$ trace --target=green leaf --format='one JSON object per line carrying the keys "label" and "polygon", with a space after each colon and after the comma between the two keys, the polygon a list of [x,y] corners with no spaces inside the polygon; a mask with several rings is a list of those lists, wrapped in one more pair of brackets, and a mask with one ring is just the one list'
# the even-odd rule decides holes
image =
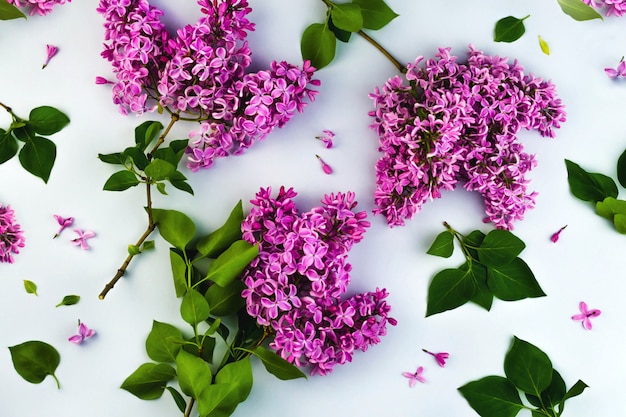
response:
{"label": "green leaf", "polygon": [[214,282],[223,287],[228,285],[237,278],[253,259],[258,256],[258,246],[254,245],[242,240],[240,240],[234,243],[213,262],[210,265],[205,278]]}
{"label": "green leaf", "polygon": [[337,28],[350,32],[357,32],[363,28],[363,19],[360,6],[353,3],[332,3],[331,1],[330,13],[333,23]]}
{"label": "green leaf", "polygon": [[26,292],[29,294],[33,294],[37,296],[38,296],[37,291],[37,285],[33,282],[29,280],[23,280],[24,287]]}
{"label": "green leaf", "polygon": [[589,386],[581,380],[578,380],[565,394],[560,403],[560,412],[562,413],[565,405],[565,401],[578,395],[582,394],[584,390]]}
{"label": "green leaf", "polygon": [[165,189],[166,189],[166,187],[165,183],[161,182],[157,182],[159,183],[156,183],[157,190],[163,195],[168,195]]}
{"label": "green leaf", "polygon": [[210,313],[209,304],[203,295],[193,288],[189,288],[183,298],[180,309],[181,315],[184,321],[195,327],[198,323],[205,321],[208,317]]}
{"label": "green leaf", "polygon": [[12,135],[7,133],[2,129],[0,129],[0,164],[4,163],[12,158],[17,154],[18,148],[18,143],[16,139]]}
{"label": "green leaf", "polygon": [[134,173],[128,170],[123,170],[115,173],[110,176],[104,184],[103,189],[109,191],[123,191],[129,188],[136,186],[140,184],[140,182],[137,177]]}
{"label": "green leaf", "polygon": [[553,369],[552,364],[549,358],[545,353],[535,346],[514,336],[512,345],[505,357],[504,364],[504,371],[506,376],[517,388],[526,393],[540,397],[541,393],[549,387],[552,381]]}
{"label": "green leaf", "polygon": [[[607,197],[612,197],[616,198],[618,194],[618,190],[614,181],[609,177],[605,175],[597,173],[590,173],[586,171],[577,164],[566,159],[565,162],[568,174],[568,181],[572,194],[580,200],[595,202],[602,201]],[[580,0],[575,0],[579,2]]]}
{"label": "green leaf", "polygon": [[537,407],[542,407],[542,402],[547,407],[554,406],[560,403],[566,394],[566,385],[560,374],[554,368],[552,371],[552,378],[549,386],[545,390],[541,392],[541,400],[536,396],[528,393],[524,394],[531,404]]}
{"label": "green leaf", "polygon": [[[201,356],[204,361],[208,363],[212,363],[213,359],[213,354],[215,349],[216,343],[216,339],[208,334],[208,329],[205,333],[206,337],[201,338],[202,343]],[[193,354],[196,357],[199,353],[199,349],[195,338],[190,338],[187,343],[183,345],[183,349],[189,353]]]}
{"label": "green leaf", "polygon": [[161,397],[167,383],[176,377],[176,370],[170,365],[162,363],[158,364],[154,363],[144,363],[135,371],[122,383],[121,388],[129,392],[139,398],[145,400],[153,400]]}
{"label": "green leaf", "polygon": [[363,19],[363,27],[368,29],[379,30],[385,26],[398,16],[383,0],[353,0],[353,3],[360,6]]}
{"label": "green leaf", "polygon": [[570,16],[575,20],[579,21],[583,21],[590,20],[598,18],[603,20],[602,16],[592,7],[584,3],[580,0],[557,0],[563,12]]}
{"label": "green leaf", "polygon": [[142,171],[148,166],[150,162],[143,150],[142,150],[137,147],[128,147],[122,152],[125,156],[129,157],[137,168]]}
{"label": "green leaf", "polygon": [[247,357],[225,365],[216,375],[216,383],[209,386],[198,400],[198,411],[201,416],[230,416],[234,411],[238,404],[244,401],[248,396],[252,386],[253,381],[252,374],[252,369],[249,357]]}
{"label": "green leaf", "polygon": [[180,350],[176,358],[177,371],[178,375],[178,382],[183,393],[198,400],[202,392],[211,385],[212,379],[212,373],[208,363],[199,357],[192,354],[184,350]]}
{"label": "green leaf", "polygon": [[0,20],[9,20],[13,19],[22,18],[26,19],[26,15],[25,15],[15,6],[10,4],[5,0],[0,0]]}
{"label": "green leaf", "polygon": [[616,199],[612,197],[608,197],[596,203],[596,214],[613,222],[618,232],[622,233],[626,232],[626,229],[624,223],[626,212],[626,201]]}
{"label": "green leaf", "polygon": [[620,156],[618,159],[617,166],[617,175],[618,181],[622,186],[626,188],[626,149]]}
{"label": "green leaf", "polygon": [[70,120],[64,113],[53,107],[47,106],[42,106],[31,110],[27,124],[37,133],[44,135],[51,135],[57,133],[69,124]]}
{"label": "green leaf", "polygon": [[236,280],[223,287],[219,285],[211,285],[205,293],[205,297],[210,307],[211,313],[215,316],[227,316],[235,313],[245,307],[245,301],[241,295],[242,291],[246,288],[243,282]]}
{"label": "green leaf", "polygon": [[304,378],[307,379],[306,375],[297,367],[281,357],[275,352],[267,349],[262,346],[258,346],[251,352],[261,360],[264,366],[267,371],[281,380],[288,380],[300,378]]}
{"label": "green leaf", "polygon": [[518,40],[525,32],[525,27],[523,21],[531,15],[527,15],[526,17],[520,19],[513,16],[508,16],[497,21],[494,31],[494,42],[505,42],[509,43]]}
{"label": "green leaf", "polygon": [[143,253],[143,251],[154,250],[155,248],[155,244],[154,240],[146,240],[141,246],[141,248],[140,248]]}
{"label": "green leaf", "polygon": [[19,152],[19,160],[22,166],[30,173],[40,178],[46,183],[47,183],[56,158],[56,145],[51,141],[49,139],[37,136],[33,136],[27,141]]}
{"label": "green leaf", "polygon": [[429,286],[426,316],[457,308],[470,300],[473,296],[476,290],[474,282],[468,271],[464,271],[460,269],[445,269],[434,276]]}
{"label": "green leaf", "polygon": [[182,332],[177,328],[171,324],[160,322],[153,320],[152,328],[146,340],[145,346],[148,356],[153,360],[157,362],[171,362],[175,361],[177,355],[181,348],[181,345],[175,341],[183,339]]}
{"label": "green leaf", "polygon": [[187,192],[192,195],[194,194],[192,187],[186,182],[187,178],[179,171],[174,171],[169,178],[170,183],[176,188],[183,191]]}
{"label": "green leaf", "polygon": [[157,121],[145,121],[140,125],[135,128],[135,142],[139,149],[143,152],[152,141],[158,136],[159,132],[163,129],[163,125]]}
{"label": "green leaf", "polygon": [[437,235],[435,240],[430,247],[427,252],[427,254],[448,258],[453,254],[454,248],[454,235],[448,231],[444,231]]}
{"label": "green leaf", "polygon": [[128,247],[128,253],[133,256],[137,255],[141,253],[141,249],[137,246],[133,244],[129,244]]}
{"label": "green leaf", "polygon": [[550,55],[550,49],[548,43],[539,35],[538,37],[540,48],[544,54],[549,55]]}
{"label": "green leaf", "polygon": [[486,236],[484,233],[478,230],[475,230],[470,233],[462,238],[463,245],[465,245],[470,255],[474,259],[478,260],[478,253],[477,249],[482,243]]}
{"label": "green leaf", "polygon": [[146,166],[144,173],[154,181],[158,181],[166,179],[176,171],[176,167],[170,163],[164,160],[159,159],[155,159]]}
{"label": "green leaf", "polygon": [[168,386],[165,388],[169,391],[181,413],[185,413],[187,406],[187,404],[184,398],[180,393],[179,391],[174,388],[170,386]]}
{"label": "green leaf", "polygon": [[499,376],[488,376],[479,380],[473,381],[459,388],[458,389],[462,395],[473,409],[482,417],[514,417],[524,408],[518,392],[514,385],[510,381],[503,377]]}
{"label": "green leaf", "polygon": [[494,296],[502,300],[509,301],[514,301],[526,298],[532,298],[544,296],[546,295],[540,287],[528,265],[520,258],[517,258],[505,265],[497,267],[487,267],[488,278],[487,284]]}
{"label": "green leaf", "polygon": [[187,290],[187,266],[184,260],[179,253],[172,249],[170,249],[170,261],[172,272],[174,285],[176,293],[176,297],[180,297],[184,295]]}
{"label": "green leaf", "polygon": [[329,28],[327,24],[315,23],[307,27],[303,33],[301,41],[301,53],[304,60],[310,60],[312,66],[319,70],[327,65],[334,59],[336,48],[336,38],[334,34]]}
{"label": "green leaf", "polygon": [[38,341],[28,341],[9,348],[14,368],[19,375],[28,382],[35,384],[40,384],[49,374],[55,380],[58,388],[60,388],[60,384],[55,374],[55,372],[60,362],[60,356],[57,350],[52,346],[44,342]]}
{"label": "green leaf", "polygon": [[186,246],[193,238],[196,232],[196,228],[194,223],[188,216],[181,212],[173,210],[156,209],[152,209],[153,218],[162,237],[176,248],[183,250]]}
{"label": "green leaf", "polygon": [[626,234],[626,215],[624,214],[616,214],[614,217],[613,222],[615,227],[618,232],[622,234]]}
{"label": "green leaf", "polygon": [[63,297],[63,299],[56,306],[56,307],[63,306],[69,306],[77,304],[80,300],[80,296],[78,295],[67,295]]}
{"label": "green leaf", "polygon": [[480,262],[487,266],[492,266],[497,267],[506,265],[515,259],[522,251],[525,247],[524,242],[509,231],[496,229],[488,233],[477,250]]}
{"label": "green leaf", "polygon": [[334,34],[337,39],[345,43],[347,43],[351,37],[352,33],[352,32],[347,31],[337,28],[334,24],[331,17],[329,17],[327,21],[328,26],[329,28]]}
{"label": "green leaf", "polygon": [[487,284],[487,278],[488,276],[486,267],[478,262],[472,262],[470,267],[468,263],[463,264],[459,269],[467,272],[475,284],[476,290],[474,294],[470,300],[476,304],[489,311],[492,305],[494,296],[493,295]]}
{"label": "green leaf", "polygon": [[125,165],[128,159],[128,157],[122,153],[118,152],[114,153],[106,154],[98,154],[98,157],[102,162],[110,164],[121,165]]}
{"label": "green leaf", "polygon": [[231,211],[227,220],[222,226],[207,236],[198,240],[196,248],[202,257],[214,258],[220,254],[235,242],[242,239],[241,225],[244,219],[242,203],[240,199]]}

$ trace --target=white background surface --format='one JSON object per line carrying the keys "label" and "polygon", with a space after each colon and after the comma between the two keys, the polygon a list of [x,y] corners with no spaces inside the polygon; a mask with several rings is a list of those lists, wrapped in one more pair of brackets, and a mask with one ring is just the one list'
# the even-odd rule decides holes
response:
{"label": "white background surface", "polygon": [[[487,53],[517,58],[530,73],[554,80],[569,117],[552,141],[532,132],[521,135],[528,151],[536,153],[539,165],[532,173],[532,188],[538,191],[537,205],[513,231],[528,244],[521,256],[530,266],[548,297],[509,303],[496,300],[490,313],[470,304],[424,319],[428,282],[437,271],[462,264],[462,258],[441,259],[424,254],[445,220],[462,233],[492,228],[483,224],[480,197],[458,189],[429,204],[404,227],[389,229],[382,217],[369,217],[373,225],[350,255],[353,271],[350,293],[387,287],[393,315],[399,322],[380,343],[327,376],[284,382],[272,377],[255,361],[255,383],[249,399],[238,408],[234,416],[387,416],[460,417],[476,415],[455,388],[486,375],[503,375],[502,363],[513,334],[545,350],[569,387],[580,378],[591,387],[566,405],[565,417],[612,417],[626,414],[623,392],[625,333],[624,239],[588,205],[569,195],[563,158],[574,160],[589,170],[614,176],[615,162],[626,146],[626,82],[610,81],[602,68],[615,65],[626,52],[626,17],[578,23],[562,13],[555,0],[451,0],[447,1],[387,0],[400,16],[383,30],[370,33],[404,63],[420,55],[431,57],[439,46],[451,46],[454,54],[464,57],[469,42]],[[156,401],[141,401],[118,387],[146,358],[144,342],[153,320],[181,323],[170,274],[167,243],[157,238],[157,250],[133,260],[128,273],[103,302],[96,297],[123,261],[127,244],[135,241],[145,228],[144,193],[140,188],[118,194],[101,190],[113,169],[97,160],[97,154],[118,151],[132,143],[134,126],[157,115],[123,117],[112,104],[108,87],[93,84],[97,74],[111,78],[109,63],[99,57],[103,40],[102,17],[95,12],[96,1],[73,1],[47,16],[0,23],[0,100],[25,117],[34,106],[53,105],[68,114],[72,123],[52,138],[58,146],[58,157],[48,184],[22,170],[16,158],[0,166],[0,203],[12,205],[26,236],[26,246],[13,265],[0,263],[0,414],[4,417],[64,416],[68,417],[173,416],[179,413],[169,394]],[[360,208],[371,213],[375,181],[373,165],[378,158],[376,133],[368,129],[371,102],[366,95],[396,72],[394,67],[364,40],[354,36],[349,45],[340,44],[336,61],[316,75],[323,82],[316,102],[243,156],[218,160],[215,167],[195,174],[186,171],[196,196],[172,190],[169,197],[155,196],[155,206],[182,210],[193,218],[201,232],[209,232],[222,223],[233,205],[242,198],[246,212],[258,187],[295,186],[302,212],[318,202],[324,193],[355,190]],[[325,8],[319,0],[250,0],[256,29],[249,37],[255,68],[265,68],[272,59],[301,63],[298,38],[307,25],[324,18]],[[50,378],[36,386],[23,381],[13,369],[7,347],[32,339],[46,341],[60,350],[59,391]],[[497,44],[491,39],[494,22],[507,15],[526,16],[526,35],[513,44]],[[59,239],[51,239],[58,227],[52,215],[75,216],[75,227],[96,231],[91,251],[82,251],[68,242],[75,234],[67,229]],[[195,21],[199,13],[194,0],[156,1],[174,26]],[[581,300],[602,311],[590,332],[571,320]],[[66,341],[75,332],[78,318],[97,331],[97,336],[78,347]],[[401,374],[420,365],[428,382],[410,389]],[[328,128],[337,134],[335,148],[328,150],[313,138]],[[448,364],[442,369],[420,349],[450,352]],[[68,307],[54,307],[66,293],[82,295],[79,305]],[[61,50],[44,71],[45,44],[56,44]],[[39,285],[39,297],[24,293],[22,280],[30,279]],[[334,175],[325,176],[314,154],[318,153],[335,168]],[[552,54],[546,57],[538,47],[538,34],[549,43]],[[549,241],[550,234],[568,224],[557,245]],[[185,138],[189,128],[180,124],[172,137]],[[11,119],[0,111],[0,126],[7,127]]]}

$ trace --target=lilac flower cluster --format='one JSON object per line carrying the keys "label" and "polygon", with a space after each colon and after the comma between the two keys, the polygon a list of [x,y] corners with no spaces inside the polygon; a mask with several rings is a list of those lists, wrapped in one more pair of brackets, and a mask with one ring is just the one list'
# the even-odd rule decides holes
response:
{"label": "lilac flower cluster", "polygon": [[315,69],[305,62],[302,68],[283,62],[272,62],[269,70],[246,72],[252,62],[251,53],[246,40],[248,31],[254,30],[254,26],[246,17],[251,11],[246,0],[198,0],[203,16],[193,25],[188,25],[178,30],[175,36],[170,35],[161,21],[162,11],[150,5],[147,0],[101,0],[98,10],[105,18],[105,46],[102,56],[112,62],[117,81],[113,87],[113,100],[124,114],[131,112],[139,114],[163,108],[174,114],[187,114],[186,118],[200,122],[200,129],[190,132],[191,143],[187,151],[189,168],[194,171],[211,166],[215,158],[241,153],[255,141],[262,140],[274,127],[281,127],[297,112],[302,112],[308,100],[313,101],[316,93],[311,87],[319,85],[319,81],[312,79]]}
{"label": "lilac flower cluster", "polygon": [[14,212],[9,206],[2,206],[0,203],[0,263],[14,263],[13,254],[19,254],[19,249],[25,246],[25,240],[20,225],[16,223]]}
{"label": "lilac flower cluster", "polygon": [[626,0],[581,0],[586,4],[598,9],[604,8],[606,16],[614,15],[619,17],[626,14]]}
{"label": "lilac flower cluster", "polygon": [[353,192],[325,195],[320,206],[300,215],[293,199],[297,195],[294,190],[281,187],[276,199],[271,196],[271,188],[262,189],[256,194],[251,211],[242,224],[244,240],[259,245],[259,256],[248,266],[242,278],[247,287],[242,294],[246,301],[247,311],[260,325],[269,327],[274,333],[274,339],[270,344],[284,359],[299,366],[311,366],[311,375],[329,373],[335,365],[351,361],[353,353],[358,350],[365,351],[371,345],[378,343],[386,331],[387,322],[395,326],[396,321],[388,315],[390,308],[384,299],[389,295],[384,288],[342,299],[350,280],[351,265],[345,261],[352,246],[361,240],[367,227],[366,213],[353,211],[357,203]]}
{"label": "lilac flower cluster", "polygon": [[521,129],[536,130],[543,136],[554,137],[553,128],[558,128],[565,119],[565,113],[553,83],[526,74],[517,61],[509,65],[506,58],[486,55],[470,46],[466,65],[457,62],[457,57],[450,54],[450,48],[440,48],[434,59],[424,60],[422,56],[406,67],[406,85],[400,75],[389,79],[382,89],[377,88],[370,96],[374,101],[375,109],[369,113],[375,120],[371,126],[379,136],[379,150],[383,155],[376,163],[377,186],[375,193],[376,214],[383,214],[390,226],[402,225],[418,211],[427,200],[441,197],[441,190],[453,190],[459,182],[468,190],[479,192],[485,201],[486,222],[491,221],[499,228],[512,230],[514,221],[522,219],[526,210],[534,206],[536,193],[527,191],[528,181],[525,176],[536,164],[534,156],[523,152],[523,145],[517,141],[517,134]]}
{"label": "lilac flower cluster", "polygon": [[7,0],[8,3],[13,5],[17,7],[28,7],[30,10],[29,14],[32,15],[36,14],[41,15],[45,15],[51,12],[53,7],[58,4],[62,5],[67,2],[71,2],[71,0]]}

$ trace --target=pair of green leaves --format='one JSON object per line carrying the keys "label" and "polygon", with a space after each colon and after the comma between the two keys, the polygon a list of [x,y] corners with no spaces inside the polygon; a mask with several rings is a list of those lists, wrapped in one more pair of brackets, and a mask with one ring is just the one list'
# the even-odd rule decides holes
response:
{"label": "pair of green leaves", "polygon": [[[523,409],[531,410],[533,416],[541,416],[558,417],[563,413],[566,400],[581,394],[587,386],[583,381],[579,380],[568,390],[562,377],[552,366],[551,360],[545,353],[535,346],[514,336],[512,344],[505,357],[504,364],[504,370],[506,377],[498,376],[488,376],[469,383],[459,388],[460,392],[474,410],[482,417],[514,417]],[[524,403],[519,395],[521,390],[530,406]]]}
{"label": "pair of green leaves", "polygon": [[379,30],[385,26],[398,15],[382,0],[354,0],[350,3],[338,3],[328,0],[323,0],[328,9],[325,23],[314,23],[307,27],[303,33],[301,41],[301,51],[303,59],[310,60],[313,67],[320,69],[326,66],[334,59],[336,51],[336,41],[348,42],[352,33],[358,32],[364,29]]}
{"label": "pair of green leaves", "polygon": [[444,269],[434,276],[429,286],[426,316],[457,308],[470,301],[488,310],[491,308],[494,296],[504,301],[513,301],[533,297],[545,296],[528,265],[518,256],[525,247],[524,242],[507,230],[492,230],[486,235],[477,229],[466,236],[454,230],[446,224],[447,230],[439,234],[427,252],[432,255],[448,258],[453,254],[455,237],[460,244],[467,262],[457,268]]}
{"label": "pair of green leaves", "polygon": [[[97,155],[102,162],[117,165],[121,165],[126,168],[116,172],[107,179],[103,188],[109,191],[123,191],[142,183],[155,184],[160,193],[167,194],[165,180],[178,189],[193,194],[193,190],[187,182],[187,179],[177,168],[187,146],[188,140],[174,140],[166,147],[159,147],[153,154],[147,151],[148,146],[157,138],[164,127],[159,121],[147,121],[135,128],[135,146],[127,148],[121,152]],[[131,248],[136,251],[140,248]]]}
{"label": "pair of green leaves", "polygon": [[26,19],[26,15],[19,10],[15,5],[9,4],[7,0],[0,0],[0,20],[10,20],[20,18]]}
{"label": "pair of green leaves", "polygon": [[[571,193],[578,199],[595,204],[596,214],[607,219],[612,222],[615,228],[619,233],[626,234],[626,201],[617,198],[619,191],[616,183],[612,178],[604,174],[588,172],[577,164],[571,161],[566,159],[565,162],[568,175],[568,181]],[[619,182],[622,187],[626,187],[626,151],[624,151],[617,161],[617,177]]]}
{"label": "pair of green leaves", "polygon": [[60,384],[55,374],[55,372],[60,362],[60,356],[57,350],[52,346],[44,342],[38,341],[28,341],[17,345],[9,347],[10,352],[14,368],[21,377],[27,381],[34,384],[40,384],[48,375],[52,376],[56,383],[58,388],[60,388]]}
{"label": "pair of green leaves", "polygon": [[[56,158],[56,145],[49,139],[45,137],[56,133],[63,129],[70,121],[66,115],[54,107],[42,106],[32,109],[28,119],[22,119],[10,111],[13,119],[12,123],[8,130],[0,129],[0,165],[17,155],[21,165],[30,173],[40,178],[47,184]],[[24,143],[20,150],[20,142]]]}

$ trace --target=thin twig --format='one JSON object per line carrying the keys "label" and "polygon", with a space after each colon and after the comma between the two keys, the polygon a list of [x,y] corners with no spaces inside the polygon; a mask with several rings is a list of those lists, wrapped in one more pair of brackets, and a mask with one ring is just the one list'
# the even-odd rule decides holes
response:
{"label": "thin twig", "polygon": [[360,29],[357,33],[380,51],[385,57],[389,59],[398,70],[402,73],[406,73],[407,71],[406,67],[403,65],[394,57],[381,45],[376,41]]}
{"label": "thin twig", "polygon": [[190,400],[190,401],[185,412],[184,417],[189,417],[191,414],[192,409],[195,401],[193,397]]}

